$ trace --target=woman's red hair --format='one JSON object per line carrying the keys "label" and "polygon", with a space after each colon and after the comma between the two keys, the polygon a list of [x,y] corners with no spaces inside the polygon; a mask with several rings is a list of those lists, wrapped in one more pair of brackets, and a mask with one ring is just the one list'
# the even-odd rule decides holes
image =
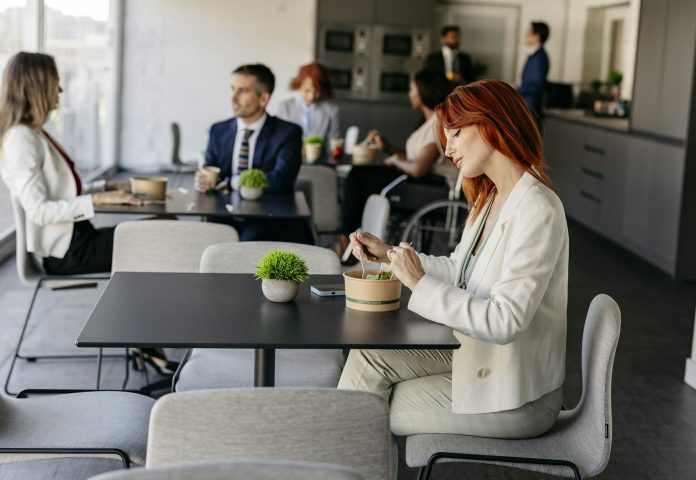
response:
{"label": "woman's red hair", "polygon": [[291,82],[290,87],[293,91],[299,89],[302,83],[306,78],[310,78],[315,89],[319,90],[319,97],[322,99],[326,99],[333,98],[334,94],[332,83],[326,68],[317,62],[314,62],[301,67],[296,77]]}
{"label": "woman's red hair", "polygon": [[[514,162],[547,186],[551,187],[551,182],[545,171],[545,166],[541,137],[535,121],[524,101],[517,91],[507,83],[496,80],[483,80],[457,87],[435,110],[439,124],[438,135],[444,151],[446,144],[444,129],[460,129],[475,125],[486,144]],[[487,176],[481,175],[475,178],[464,180],[462,189],[470,206],[470,220],[475,219],[493,193],[494,184]]]}

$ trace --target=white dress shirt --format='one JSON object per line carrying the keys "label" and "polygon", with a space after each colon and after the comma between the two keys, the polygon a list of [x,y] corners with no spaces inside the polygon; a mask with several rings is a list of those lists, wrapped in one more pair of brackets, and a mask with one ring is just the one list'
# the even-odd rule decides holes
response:
{"label": "white dress shirt", "polygon": [[442,46],[442,52],[444,59],[445,69],[445,73],[450,74],[454,73],[454,58],[458,52],[453,50],[446,46]]}
{"label": "white dress shirt", "polygon": [[265,112],[260,119],[249,125],[247,125],[239,116],[236,120],[237,124],[237,129],[233,151],[232,171],[233,175],[231,181],[231,187],[237,190],[239,174],[238,176],[239,155],[244,134],[244,130],[249,129],[253,130],[252,134],[248,137],[249,149],[248,169],[252,169],[256,142],[260,132],[264,125],[267,117]]}

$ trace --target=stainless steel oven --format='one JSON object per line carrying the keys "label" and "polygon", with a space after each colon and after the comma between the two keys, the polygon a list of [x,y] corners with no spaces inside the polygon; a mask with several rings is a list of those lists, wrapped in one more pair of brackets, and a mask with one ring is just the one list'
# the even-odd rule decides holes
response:
{"label": "stainless steel oven", "polygon": [[317,60],[327,67],[332,78],[338,97],[345,98],[406,101],[410,80],[417,71],[422,68],[430,47],[430,28],[395,27],[380,25],[352,24],[326,24],[320,26],[317,47]]}
{"label": "stainless steel oven", "polygon": [[352,65],[347,65],[340,62],[330,62],[324,62],[324,65],[327,69],[334,86],[336,96],[339,98],[360,98],[365,99],[370,97],[370,86],[367,63],[354,62]]}
{"label": "stainless steel oven", "polygon": [[430,47],[430,30],[423,28],[376,26],[373,31],[373,38],[376,61],[372,62],[373,69],[372,76],[373,89],[371,97],[375,99],[384,99],[402,100],[407,98],[410,81],[418,70],[422,69]]}
{"label": "stainless steel oven", "polygon": [[371,47],[372,27],[368,25],[349,25],[326,25],[320,28],[319,45],[319,58],[336,58],[334,59],[361,58],[368,59],[371,54]]}

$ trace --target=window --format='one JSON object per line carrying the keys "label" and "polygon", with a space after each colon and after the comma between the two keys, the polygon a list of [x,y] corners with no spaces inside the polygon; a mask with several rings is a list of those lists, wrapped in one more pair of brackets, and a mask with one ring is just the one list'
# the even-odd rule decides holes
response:
{"label": "window", "polygon": [[[0,0],[0,67],[3,71],[8,59],[15,53],[21,49],[24,42],[27,11],[26,0]],[[1,180],[0,182],[0,235],[14,226],[11,204],[7,188]]]}
{"label": "window", "polygon": [[87,2],[76,2],[72,0],[44,0],[44,51],[54,56],[57,63],[63,92],[59,108],[52,116],[47,128],[63,145],[75,162],[78,169],[82,174],[94,171],[106,165],[110,156],[105,147],[111,143],[106,141],[111,128],[107,106],[114,68],[112,46],[115,42],[110,42],[109,13],[110,0],[91,0]]}

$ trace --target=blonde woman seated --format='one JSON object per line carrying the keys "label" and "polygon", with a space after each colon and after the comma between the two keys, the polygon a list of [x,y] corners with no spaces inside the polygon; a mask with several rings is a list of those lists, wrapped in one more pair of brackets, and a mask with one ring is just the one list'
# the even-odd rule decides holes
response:
{"label": "blonde woman seated", "polygon": [[0,173],[12,195],[18,199],[26,214],[27,250],[41,257],[46,271],[51,274],[76,274],[110,271],[114,228],[95,229],[88,220],[94,216],[94,206],[104,204],[143,204],[124,190],[89,192],[96,189],[104,190],[105,185],[83,184],[71,159],[61,146],[42,127],[47,122],[50,112],[58,107],[59,95],[62,91],[55,62],[51,56],[39,53],[20,52],[10,59],[5,69],[0,100]]}
{"label": "blonde woman seated", "polygon": [[568,258],[568,232],[562,203],[550,188],[544,169],[541,141],[535,122],[520,95],[505,82],[486,80],[459,87],[436,109],[444,151],[465,177],[463,188],[471,208],[460,244],[448,258],[420,255],[405,243],[394,248],[366,233],[352,233],[351,242],[360,257],[386,262],[412,294],[407,308],[427,319],[451,327],[462,346],[454,350],[351,350],[338,388],[371,391],[391,400],[391,428],[395,434],[447,433],[508,438],[537,437],[552,427],[561,408],[565,361]]}

